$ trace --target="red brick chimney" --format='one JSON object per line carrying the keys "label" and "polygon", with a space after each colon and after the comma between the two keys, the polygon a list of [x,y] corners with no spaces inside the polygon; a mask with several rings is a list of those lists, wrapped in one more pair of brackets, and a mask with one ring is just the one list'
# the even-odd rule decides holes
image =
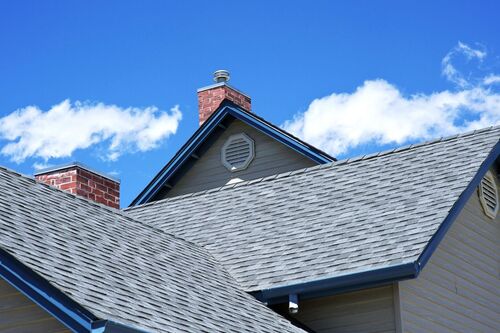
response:
{"label": "red brick chimney", "polygon": [[215,84],[202,88],[198,89],[197,94],[198,94],[199,114],[199,125],[201,126],[220,105],[224,99],[226,99],[236,104],[245,110],[251,112],[251,98],[243,93],[232,87],[227,84],[230,78],[228,70],[219,70],[214,73]]}
{"label": "red brick chimney", "polygon": [[35,179],[49,185],[65,191],[94,201],[118,209],[120,206],[120,182],[115,178],[93,170],[79,163],[75,162],[70,164],[41,170],[35,173]]}

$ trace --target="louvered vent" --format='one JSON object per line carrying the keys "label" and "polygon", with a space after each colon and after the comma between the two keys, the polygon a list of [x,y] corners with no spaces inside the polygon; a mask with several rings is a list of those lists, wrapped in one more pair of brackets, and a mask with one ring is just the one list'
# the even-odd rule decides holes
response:
{"label": "louvered vent", "polygon": [[229,170],[233,172],[242,170],[247,168],[250,163],[254,157],[254,143],[252,139],[245,134],[241,133],[230,136],[224,144],[222,148],[221,157],[223,165]]}
{"label": "louvered vent", "polygon": [[482,180],[479,189],[479,195],[482,207],[486,215],[492,219],[496,218],[497,212],[498,212],[499,204],[498,192],[494,176],[489,170],[485,176]]}

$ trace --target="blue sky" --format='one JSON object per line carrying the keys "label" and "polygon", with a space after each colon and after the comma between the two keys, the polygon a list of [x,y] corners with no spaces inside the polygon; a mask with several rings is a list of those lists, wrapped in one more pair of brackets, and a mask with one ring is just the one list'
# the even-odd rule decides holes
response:
{"label": "blue sky", "polygon": [[75,160],[116,175],[122,179],[122,205],[127,205],[198,127],[196,89],[211,83],[211,73],[218,68],[230,69],[232,76],[231,83],[251,96],[254,112],[340,157],[348,157],[465,130],[496,124],[500,121],[500,21],[498,17],[500,6],[494,1],[343,1],[252,1],[3,1],[0,5],[0,164],[30,175],[35,167],[60,164]]}

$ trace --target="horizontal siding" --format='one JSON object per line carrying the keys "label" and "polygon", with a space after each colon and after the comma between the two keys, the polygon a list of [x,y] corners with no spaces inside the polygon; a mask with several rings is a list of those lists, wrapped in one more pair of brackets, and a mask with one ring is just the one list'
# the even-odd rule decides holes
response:
{"label": "horizontal siding", "polygon": [[[304,168],[316,165],[316,163],[266,135],[236,119],[191,168],[165,196],[169,197],[201,191],[222,186],[228,183],[234,178],[238,178],[242,180],[250,180],[280,173]],[[221,148],[228,137],[238,133],[245,133],[255,141],[255,157],[247,169],[236,172],[230,172],[221,164]]]}
{"label": "horizontal siding", "polygon": [[483,213],[476,190],[417,279],[400,282],[399,289],[401,320],[405,332],[500,332],[500,217],[493,220],[486,217]]}
{"label": "horizontal siding", "polygon": [[298,313],[295,318],[318,333],[335,333],[339,332],[352,333],[395,333],[395,323],[393,293],[392,286],[378,288],[343,294],[318,299],[301,301]]}
{"label": "horizontal siding", "polygon": [[0,279],[0,333],[40,332],[55,333],[70,332],[66,327],[45,311],[2,279]]}

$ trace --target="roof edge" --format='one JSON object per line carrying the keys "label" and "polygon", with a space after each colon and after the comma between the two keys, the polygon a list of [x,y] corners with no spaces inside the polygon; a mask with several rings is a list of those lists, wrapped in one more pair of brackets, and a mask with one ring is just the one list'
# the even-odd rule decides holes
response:
{"label": "roof edge", "polygon": [[146,331],[127,325],[113,321],[100,319],[85,308],[55,287],[38,274],[22,263],[4,249],[0,247],[0,277],[51,315],[61,323],[73,331],[79,333],[145,333]]}
{"label": "roof edge", "polygon": [[489,170],[496,160],[500,155],[500,139],[495,145],[484,161],[481,164],[478,170],[463,192],[461,194],[450,210],[448,214],[431,238],[417,260],[417,262],[421,271],[427,263],[450,228],[478,186],[488,170]]}
{"label": "roof edge", "polygon": [[285,301],[286,296],[292,294],[297,294],[303,299],[325,296],[351,291],[373,287],[388,283],[417,277],[425,266],[455,220],[476,189],[482,179],[486,173],[500,155],[500,141],[498,141],[486,158],[481,164],[477,172],[452,207],[447,216],[433,235],[420,255],[415,262],[360,272],[323,279],[290,285],[275,287],[251,293],[258,299],[269,304]]}
{"label": "roof edge", "polygon": [[418,276],[419,272],[419,266],[414,262],[402,264],[371,270],[367,270],[349,274],[318,280],[276,287],[250,293],[259,300],[271,304],[278,303],[284,301],[287,296],[291,294],[297,294],[302,299],[321,297],[351,291],[378,286],[396,281],[414,278]]}
{"label": "roof edge", "polygon": [[147,333],[147,331],[140,329],[134,327],[110,320],[98,320],[92,327],[92,331],[89,333]]}
{"label": "roof edge", "polygon": [[96,316],[52,285],[46,280],[31,269],[19,261],[12,255],[2,248],[0,248],[0,276],[4,279],[11,285],[39,306],[49,313],[60,322],[70,329],[75,332],[92,332],[92,323],[98,320]]}

